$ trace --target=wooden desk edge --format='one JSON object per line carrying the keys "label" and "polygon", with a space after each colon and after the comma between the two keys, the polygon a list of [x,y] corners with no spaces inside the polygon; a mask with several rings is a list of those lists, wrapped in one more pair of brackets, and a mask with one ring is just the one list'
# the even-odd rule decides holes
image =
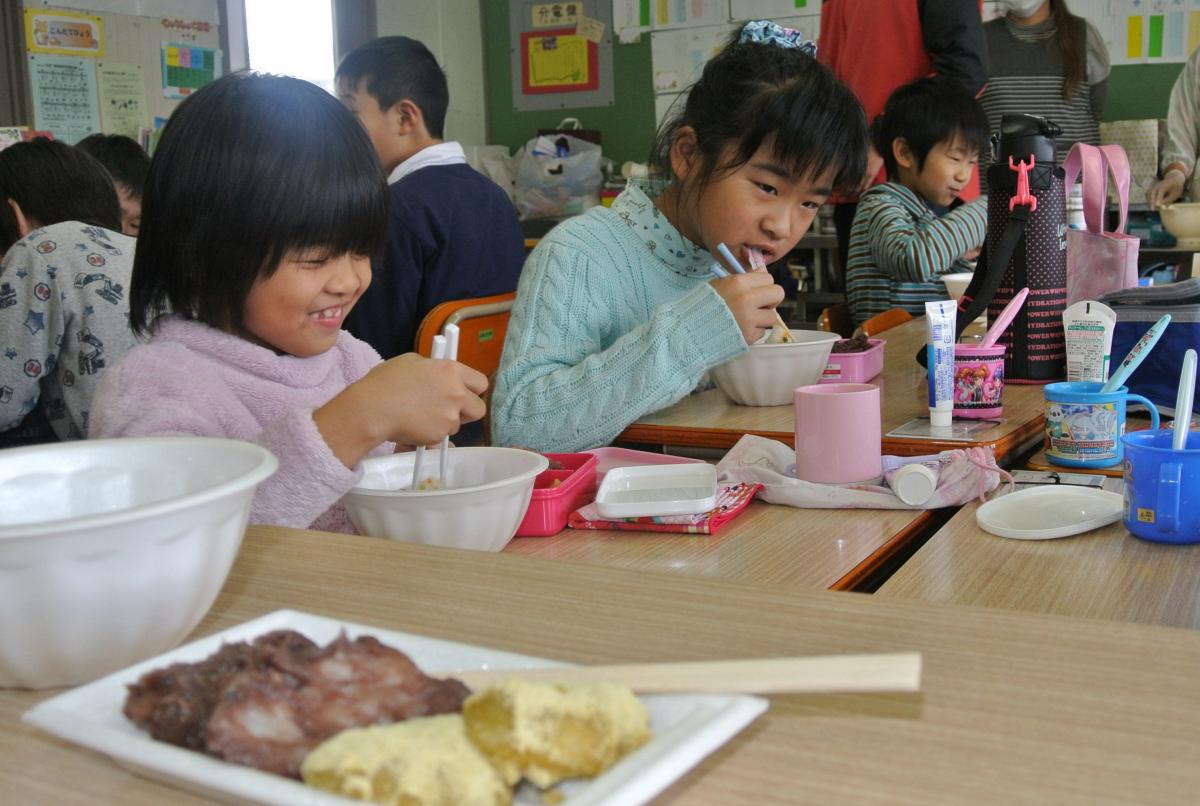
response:
{"label": "wooden desk edge", "polygon": [[889,560],[895,556],[911,542],[928,532],[930,523],[934,518],[932,511],[926,510],[917,515],[908,525],[832,585],[828,590],[853,592],[859,590],[886,565]]}

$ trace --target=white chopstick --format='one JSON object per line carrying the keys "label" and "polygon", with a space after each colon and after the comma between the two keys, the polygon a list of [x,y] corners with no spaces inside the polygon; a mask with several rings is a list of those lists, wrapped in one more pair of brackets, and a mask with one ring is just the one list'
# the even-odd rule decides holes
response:
{"label": "white chopstick", "polygon": [[621,683],[640,693],[671,692],[709,692],[763,694],[857,692],[913,692],[921,690],[922,657],[919,652],[881,654],[862,654],[764,659],[598,666],[568,666],[552,668],[451,672],[446,674],[461,680],[472,689],[479,689],[504,679],[520,679],[573,684],[606,682]]}
{"label": "white chopstick", "polygon": [[[413,472],[411,490],[417,491],[420,479],[420,472],[424,456],[425,446],[421,445],[416,447],[413,468]],[[433,336],[433,344],[431,354],[431,358],[436,359],[441,359],[445,357],[447,346],[445,337],[441,335]]]}
{"label": "white chopstick", "polygon": [[[456,324],[446,324],[443,330],[443,335],[446,342],[446,358],[452,361],[456,361],[458,351],[460,330]],[[449,443],[449,436],[447,435],[441,441],[439,452],[439,477],[443,488],[448,488],[447,475],[447,458]]]}

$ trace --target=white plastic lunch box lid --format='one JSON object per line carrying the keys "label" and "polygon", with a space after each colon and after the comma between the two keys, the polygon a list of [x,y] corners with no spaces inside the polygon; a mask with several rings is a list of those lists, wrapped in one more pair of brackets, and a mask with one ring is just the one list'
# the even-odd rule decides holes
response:
{"label": "white plastic lunch box lid", "polygon": [[976,512],[977,523],[983,530],[1002,537],[1031,540],[1049,539],[1070,536],[1109,525],[1121,519],[1123,515],[1123,497],[1119,494],[1098,489],[1058,485],[1051,485],[1026,489],[996,498],[982,505]]}
{"label": "white plastic lunch box lid", "polygon": [[717,486],[715,466],[706,463],[613,468],[606,474],[597,494],[596,504],[599,515],[606,518],[650,517],[704,513],[716,507]]}

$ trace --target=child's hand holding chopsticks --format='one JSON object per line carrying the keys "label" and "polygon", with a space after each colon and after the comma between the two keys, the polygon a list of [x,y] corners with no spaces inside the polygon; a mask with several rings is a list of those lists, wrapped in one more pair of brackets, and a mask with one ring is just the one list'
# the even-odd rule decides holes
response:
{"label": "child's hand holding chopsticks", "polygon": [[762,336],[763,331],[772,330],[772,340],[778,342],[793,342],[790,330],[777,313],[776,306],[784,299],[783,289],[776,284],[766,269],[761,253],[753,249],[746,249],[754,270],[748,273],[724,243],[718,245],[717,250],[735,274],[731,275],[720,267],[714,264],[713,273],[718,279],[712,281],[713,287],[722,297],[733,313],[748,343],[753,344]]}

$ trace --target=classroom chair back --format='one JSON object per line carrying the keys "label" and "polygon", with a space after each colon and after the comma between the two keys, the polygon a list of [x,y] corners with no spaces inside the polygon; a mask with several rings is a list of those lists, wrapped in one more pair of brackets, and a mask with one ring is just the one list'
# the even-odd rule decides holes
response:
{"label": "classroom chair back", "polygon": [[515,291],[504,294],[445,302],[430,310],[418,328],[415,349],[421,355],[430,356],[434,336],[440,333],[446,324],[456,324],[460,329],[457,361],[491,377],[497,370],[515,296]]}

